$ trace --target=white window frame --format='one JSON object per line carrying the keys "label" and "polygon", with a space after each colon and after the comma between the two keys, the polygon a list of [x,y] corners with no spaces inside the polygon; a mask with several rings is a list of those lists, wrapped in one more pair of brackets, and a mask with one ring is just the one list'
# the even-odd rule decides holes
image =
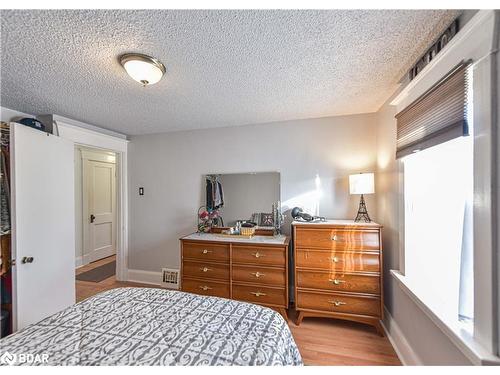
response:
{"label": "white window frame", "polygon": [[498,108],[500,104],[498,89],[500,69],[499,43],[500,11],[482,10],[477,13],[437,56],[414,80],[409,83],[391,103],[400,111],[415,100],[455,66],[464,61],[471,60],[473,79],[474,174],[474,331],[472,335],[459,327],[458,320],[456,325],[444,322],[413,292],[405,277],[404,234],[404,169],[402,161],[398,161],[399,175],[400,261],[399,270],[390,270],[393,276],[408,295],[422,310],[474,364],[500,364],[498,341],[500,336],[500,311],[499,307],[500,293],[498,284],[500,268],[500,258],[497,234],[500,230],[500,222],[498,218],[500,207],[498,190],[500,173],[496,160],[500,160],[498,122]]}

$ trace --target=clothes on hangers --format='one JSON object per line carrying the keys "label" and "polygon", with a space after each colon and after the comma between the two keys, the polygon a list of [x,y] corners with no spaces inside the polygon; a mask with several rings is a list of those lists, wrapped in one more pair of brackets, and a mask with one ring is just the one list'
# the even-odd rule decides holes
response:
{"label": "clothes on hangers", "polygon": [[208,210],[215,210],[223,207],[224,203],[224,197],[222,185],[218,180],[217,176],[207,176],[206,181],[206,205]]}
{"label": "clothes on hangers", "polygon": [[214,205],[215,209],[217,209],[223,207],[224,203],[223,194],[222,184],[218,181],[216,181],[215,184],[215,190]]}
{"label": "clothes on hangers", "polygon": [[10,137],[9,138],[10,130],[8,123],[1,122],[0,127],[0,235],[9,234],[11,230],[10,212],[10,208],[9,163],[10,158],[9,153],[10,147],[9,143]]}

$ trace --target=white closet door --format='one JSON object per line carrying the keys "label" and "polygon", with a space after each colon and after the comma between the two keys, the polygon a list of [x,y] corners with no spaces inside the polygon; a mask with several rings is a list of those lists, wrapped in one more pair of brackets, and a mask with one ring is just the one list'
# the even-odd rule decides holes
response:
{"label": "white closet door", "polygon": [[30,324],[35,323],[75,303],[75,215],[74,192],[74,146],[71,141],[17,124],[12,124],[11,128],[12,212],[13,231],[12,243],[13,257],[16,263],[13,268],[14,306],[14,327],[17,331]]}

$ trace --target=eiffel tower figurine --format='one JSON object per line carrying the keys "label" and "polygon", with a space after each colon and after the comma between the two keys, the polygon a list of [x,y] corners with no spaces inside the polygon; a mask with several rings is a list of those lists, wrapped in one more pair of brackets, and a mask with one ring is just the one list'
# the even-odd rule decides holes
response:
{"label": "eiffel tower figurine", "polygon": [[371,220],[368,214],[364,198],[363,194],[361,194],[361,196],[358,211],[357,215],[354,221],[357,222],[361,222],[359,221],[364,220],[366,222],[371,222]]}

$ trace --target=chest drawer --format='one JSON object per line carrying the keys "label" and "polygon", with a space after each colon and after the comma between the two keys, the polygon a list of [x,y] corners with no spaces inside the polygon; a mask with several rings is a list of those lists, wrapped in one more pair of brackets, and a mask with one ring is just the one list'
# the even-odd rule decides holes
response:
{"label": "chest drawer", "polygon": [[225,262],[229,260],[229,245],[212,243],[208,242],[183,242],[183,258],[199,260],[210,261],[214,261]]}
{"label": "chest drawer", "polygon": [[297,284],[298,288],[323,289],[327,291],[338,291],[362,293],[373,294],[380,294],[380,277],[376,275],[352,274],[345,274],[340,272],[330,271],[311,271],[297,270]]}
{"label": "chest drawer", "polygon": [[284,248],[278,247],[266,247],[233,245],[232,253],[233,259],[233,263],[239,263],[257,265],[267,265],[285,268],[286,262],[285,252]]}
{"label": "chest drawer", "polygon": [[355,230],[328,228],[316,228],[312,229],[304,228],[296,228],[295,246],[298,248],[313,248],[350,251],[363,250],[380,250],[379,234],[378,230]]}
{"label": "chest drawer", "polygon": [[183,278],[182,283],[182,290],[188,292],[197,294],[214,296],[228,298],[230,297],[230,292],[229,283],[218,282],[210,281],[198,280]]}
{"label": "chest drawer", "polygon": [[347,272],[357,271],[360,272],[380,272],[380,262],[378,253],[341,252],[331,251],[297,250],[296,255],[296,266],[302,268],[314,268]]}
{"label": "chest drawer", "polygon": [[264,284],[280,286],[284,287],[286,282],[285,271],[284,269],[267,268],[265,267],[251,266],[233,265],[233,281],[248,282],[258,284]]}
{"label": "chest drawer", "polygon": [[183,261],[183,265],[182,272],[184,277],[192,277],[201,278],[216,279],[229,280],[229,265],[214,263],[191,261]]}
{"label": "chest drawer", "polygon": [[238,300],[250,302],[260,304],[267,304],[279,306],[286,306],[286,288],[275,288],[265,287],[258,285],[245,285],[233,284],[233,298]]}
{"label": "chest drawer", "polygon": [[381,312],[380,299],[377,297],[371,297],[346,295],[331,293],[318,293],[298,290],[297,295],[297,308],[308,309],[320,311],[352,314],[365,315],[377,317],[381,317]]}

